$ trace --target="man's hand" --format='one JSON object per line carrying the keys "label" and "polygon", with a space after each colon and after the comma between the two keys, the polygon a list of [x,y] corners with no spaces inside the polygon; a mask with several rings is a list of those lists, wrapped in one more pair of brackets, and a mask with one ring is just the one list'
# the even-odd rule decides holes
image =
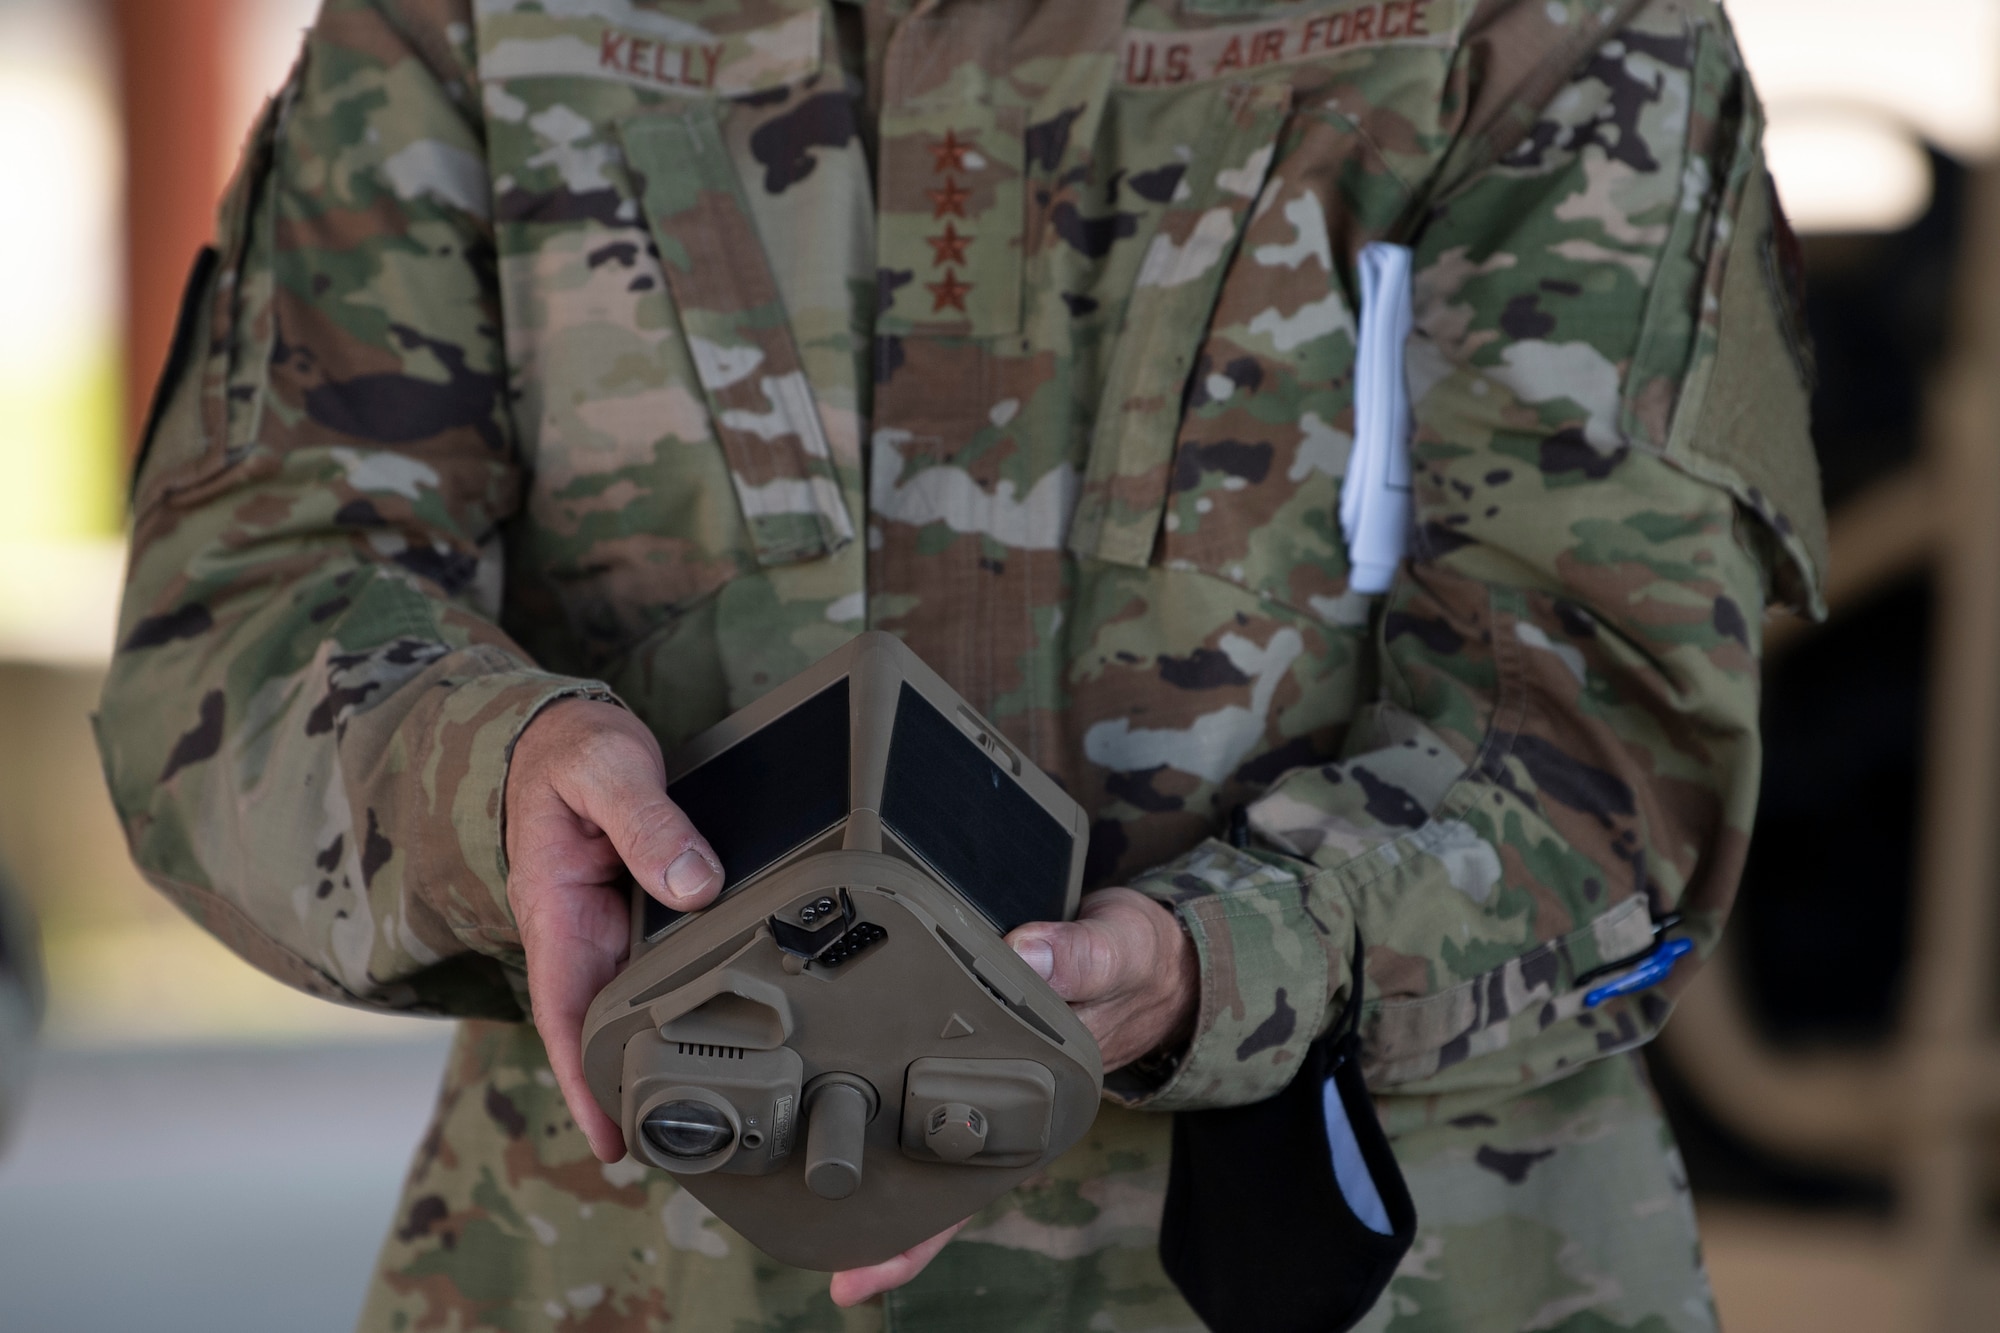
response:
{"label": "man's hand", "polygon": [[961,1221],[939,1234],[886,1261],[864,1268],[835,1272],[830,1279],[829,1294],[836,1306],[849,1307],[904,1284],[921,1272],[967,1222]]}
{"label": "man's hand", "polygon": [[[1106,1070],[1115,1069],[1153,1051],[1185,1043],[1191,1037],[1199,996],[1199,971],[1193,945],[1166,907],[1130,888],[1107,888],[1084,896],[1075,923],[1033,923],[1018,928],[1007,937],[1012,947],[1070,1006],[1098,1042]],[[915,1278],[965,1223],[961,1223],[882,1264],[835,1274],[830,1293],[836,1305],[850,1306]]]}
{"label": "man's hand", "polygon": [[1076,922],[1027,924],[1008,934],[1008,942],[1072,1009],[1097,1041],[1107,1073],[1160,1048],[1186,1043],[1192,1032],[1199,996],[1199,970],[1193,945],[1167,907],[1129,888],[1105,888],[1084,896]]}
{"label": "man's hand", "polygon": [[664,792],[664,762],[656,739],[637,717],[611,703],[565,699],[542,710],[522,733],[514,747],[504,798],[509,900],[525,950],[532,1015],[567,1106],[596,1156],[609,1164],[626,1155],[621,1130],[598,1106],[583,1077],[581,1038],[587,1007],[614,974],[629,946],[629,907],[623,888],[626,873],[662,904],[684,912],[711,903],[724,880],[718,857]]}

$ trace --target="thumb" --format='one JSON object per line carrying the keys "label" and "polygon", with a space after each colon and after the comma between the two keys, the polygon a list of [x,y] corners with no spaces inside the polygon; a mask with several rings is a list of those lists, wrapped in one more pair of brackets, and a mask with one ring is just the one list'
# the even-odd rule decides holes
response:
{"label": "thumb", "polygon": [[1110,939],[1095,921],[1082,920],[1068,923],[1040,923],[1018,929],[1008,940],[1016,952],[1062,999],[1073,1004],[1088,1003],[1112,991],[1117,981],[1117,958]]}
{"label": "thumb", "polygon": [[724,877],[719,857],[663,788],[656,749],[631,736],[600,736],[583,763],[570,773],[564,794],[573,810],[603,831],[641,888],[670,908],[689,911],[706,905],[720,888]]}

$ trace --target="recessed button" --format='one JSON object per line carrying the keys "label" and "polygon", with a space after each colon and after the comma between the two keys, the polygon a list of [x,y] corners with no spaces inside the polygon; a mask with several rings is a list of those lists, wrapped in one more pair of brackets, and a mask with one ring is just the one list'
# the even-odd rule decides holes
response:
{"label": "recessed button", "polygon": [[976,976],[993,990],[1010,1006],[1022,1006],[1025,1001],[1025,993],[1020,986],[1002,972],[1000,968],[984,957],[974,956],[973,969]]}

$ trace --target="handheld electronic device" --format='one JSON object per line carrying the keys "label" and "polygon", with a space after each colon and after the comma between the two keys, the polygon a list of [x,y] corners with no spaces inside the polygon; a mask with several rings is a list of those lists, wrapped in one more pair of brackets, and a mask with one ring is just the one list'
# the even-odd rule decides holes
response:
{"label": "handheld electronic device", "polygon": [[635,891],[630,962],[593,1001],[584,1028],[584,1070],[599,1104],[620,1124],[633,1157],[671,1173],[714,1213],[774,1259],[831,1271],[882,1262],[978,1210],[1075,1143],[1093,1122],[1102,1085],[1101,1055],[1086,1028],[1001,938],[1018,924],[1075,916],[1088,831],[1084,812],[893,635],[869,632],[692,741],[669,760],[668,791],[724,862],[725,888],[710,908],[682,915]]}

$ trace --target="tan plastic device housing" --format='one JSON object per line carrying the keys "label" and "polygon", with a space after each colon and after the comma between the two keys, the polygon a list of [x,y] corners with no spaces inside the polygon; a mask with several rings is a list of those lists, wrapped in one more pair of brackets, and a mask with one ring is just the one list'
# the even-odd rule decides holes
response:
{"label": "tan plastic device housing", "polygon": [[[845,818],[726,891],[711,908],[675,919],[647,939],[643,894],[634,894],[631,961],[591,1004],[584,1027],[584,1071],[599,1105],[620,1124],[634,1159],[669,1171],[712,1212],[777,1261],[829,1271],[882,1262],[982,1208],[1073,1145],[1093,1123],[1103,1082],[1100,1055],[1091,1035],[973,904],[883,826],[881,807],[899,698],[910,686],[1071,837],[1062,917],[1075,916],[1088,831],[1085,813],[893,635],[867,632],[691,742],[668,761],[669,786],[847,677],[849,716],[849,807]],[[691,1103],[728,1122],[729,1145],[705,1159],[678,1159],[660,1150],[640,1129],[657,1108]],[[851,904],[857,947],[832,966],[781,950],[770,921],[825,930],[827,901]]]}

